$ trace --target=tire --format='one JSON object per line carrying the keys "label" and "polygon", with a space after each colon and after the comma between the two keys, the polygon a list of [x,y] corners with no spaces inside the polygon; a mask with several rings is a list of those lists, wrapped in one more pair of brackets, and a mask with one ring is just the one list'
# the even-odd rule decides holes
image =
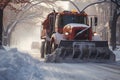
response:
{"label": "tire", "polygon": [[41,58],[44,58],[45,52],[45,42],[44,40],[41,44],[41,51],[40,49],[41,54]]}
{"label": "tire", "polygon": [[53,40],[51,43],[51,53],[54,52],[57,47],[57,45]]}
{"label": "tire", "polygon": [[45,47],[44,51],[46,55],[49,54],[50,54],[50,49],[51,45],[50,47],[50,41],[46,41],[45,43]]}
{"label": "tire", "polygon": [[50,42],[48,41],[43,41],[41,44],[41,58],[44,58],[46,56],[44,55],[50,54]]}

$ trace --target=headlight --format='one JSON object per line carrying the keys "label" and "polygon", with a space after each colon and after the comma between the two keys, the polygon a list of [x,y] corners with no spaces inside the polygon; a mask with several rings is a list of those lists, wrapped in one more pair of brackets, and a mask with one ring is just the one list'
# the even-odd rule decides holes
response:
{"label": "headlight", "polygon": [[95,31],[94,33],[94,36],[98,35]]}
{"label": "headlight", "polygon": [[69,35],[69,33],[67,32],[65,32],[65,35]]}

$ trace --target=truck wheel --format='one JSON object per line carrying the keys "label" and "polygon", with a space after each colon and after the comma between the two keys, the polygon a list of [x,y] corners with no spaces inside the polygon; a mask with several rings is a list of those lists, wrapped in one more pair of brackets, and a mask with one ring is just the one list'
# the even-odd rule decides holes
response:
{"label": "truck wheel", "polygon": [[57,45],[54,41],[52,42],[51,43],[51,53],[54,52],[57,47]]}
{"label": "truck wheel", "polygon": [[44,55],[50,54],[50,42],[48,41],[43,41],[41,45],[41,58],[44,58],[46,56]]}
{"label": "truck wheel", "polygon": [[44,40],[41,44],[41,52],[40,50],[41,54],[41,58],[44,58],[45,52],[45,42]]}
{"label": "truck wheel", "polygon": [[45,50],[44,48],[45,54],[45,55],[50,54],[50,41],[46,41],[45,46]]}

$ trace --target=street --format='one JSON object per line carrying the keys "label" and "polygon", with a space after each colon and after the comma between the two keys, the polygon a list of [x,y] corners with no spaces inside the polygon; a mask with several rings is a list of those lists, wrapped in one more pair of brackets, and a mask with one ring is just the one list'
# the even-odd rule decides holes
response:
{"label": "street", "polygon": [[45,71],[41,74],[43,75],[43,80],[119,80],[120,78],[120,63],[119,65],[115,64],[111,64],[97,63],[74,63],[76,64],[72,63],[71,64],[69,63],[70,64],[66,63],[46,63],[48,64],[42,63],[44,64],[40,67]]}

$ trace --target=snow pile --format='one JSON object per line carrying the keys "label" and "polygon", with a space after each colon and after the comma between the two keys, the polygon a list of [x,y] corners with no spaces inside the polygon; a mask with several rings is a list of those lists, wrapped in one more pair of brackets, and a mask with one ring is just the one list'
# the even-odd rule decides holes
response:
{"label": "snow pile", "polygon": [[42,78],[40,66],[38,66],[39,62],[40,61],[38,61],[35,59],[34,59],[26,53],[22,53],[18,51],[16,50],[18,49],[10,49],[6,50],[0,49],[0,80],[41,80]]}
{"label": "snow pile", "polygon": [[117,46],[117,49],[113,51],[115,53],[116,57],[116,61],[120,62],[120,46]]}

